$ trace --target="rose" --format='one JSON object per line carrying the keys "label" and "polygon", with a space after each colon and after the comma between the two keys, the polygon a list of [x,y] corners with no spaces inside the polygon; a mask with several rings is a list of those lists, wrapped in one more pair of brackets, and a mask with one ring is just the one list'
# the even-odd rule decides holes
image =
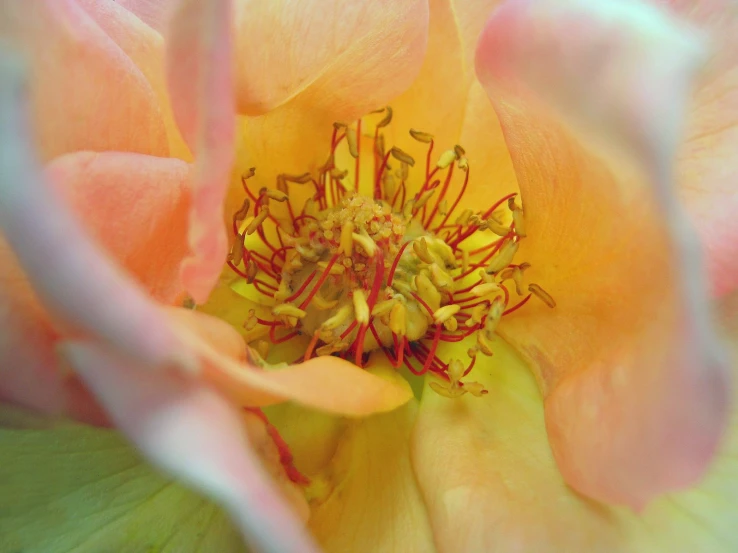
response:
{"label": "rose", "polygon": [[[625,34],[630,39],[643,39],[635,41],[635,47],[629,52],[622,42],[605,42],[607,45],[618,46],[612,50],[620,54],[629,54],[630,57],[618,57],[607,58],[611,63],[606,65],[600,76],[608,87],[603,86],[598,97],[608,98],[603,104],[583,101],[588,97],[582,96],[582,90],[587,90],[584,86],[564,88],[558,80],[563,74],[580,86],[589,83],[578,83],[578,72],[572,71],[572,68],[581,68],[581,62],[564,66],[552,63],[546,67],[531,63],[531,58],[548,60],[540,55],[551,50],[544,48],[550,44],[546,39],[556,41],[567,28],[563,26],[566,22],[576,21],[579,17],[592,24],[603,24],[603,19],[595,17],[597,13],[592,14],[581,6],[565,9],[569,5],[555,2],[551,11],[546,11],[544,2],[542,11],[527,12],[518,5],[501,10],[491,19],[487,32],[484,36],[478,59],[480,81],[488,87],[495,86],[491,95],[509,144],[520,144],[523,139],[527,140],[528,150],[547,153],[560,163],[567,158],[560,150],[563,144],[571,144],[571,134],[560,134],[556,122],[551,122],[551,126],[542,123],[552,121],[541,108],[541,102],[530,103],[531,94],[538,90],[558,92],[549,98],[564,114],[570,113],[566,108],[576,106],[590,108],[578,117],[577,123],[591,123],[596,116],[598,123],[611,132],[599,133],[594,137],[602,142],[604,137],[620,139],[618,145],[605,151],[606,160],[611,161],[613,159],[623,162],[617,169],[620,176],[627,170],[634,178],[665,177],[653,168],[662,168],[669,160],[668,142],[663,135],[658,134],[669,127],[664,122],[669,121],[668,116],[678,116],[680,99],[679,93],[684,94],[684,87],[674,86],[671,90],[665,90],[659,97],[667,108],[673,108],[673,112],[665,110],[659,113],[661,120],[651,120],[643,106],[654,107],[645,103],[651,97],[647,95],[633,96],[640,90],[637,86],[638,71],[645,71],[644,68],[660,67],[646,64],[655,60],[661,62],[666,58],[659,56],[659,43],[649,42],[653,30],[661,32],[659,38],[668,44],[682,49],[677,51],[684,53],[684,60],[688,63],[691,45],[688,40],[684,45],[679,42],[669,42],[675,39],[666,26],[656,28],[634,28],[630,26],[632,14],[628,5],[620,14],[619,25],[613,28],[622,32],[625,29],[632,34]],[[650,404],[643,397],[635,396],[631,412],[643,415],[642,419],[653,421],[649,428],[654,434],[642,434],[627,425],[629,421],[624,417],[617,421],[607,416],[608,410],[626,405],[630,398],[618,398],[620,400],[611,404],[601,402],[600,407],[604,413],[598,421],[600,424],[597,429],[612,437],[618,447],[592,448],[593,427],[587,426],[586,421],[578,427],[567,419],[571,407],[557,398],[576,396],[582,390],[590,390],[590,394],[596,393],[596,389],[588,389],[586,383],[583,386],[574,379],[568,380],[567,387],[561,386],[557,396],[554,392],[562,381],[554,374],[546,373],[546,369],[568,365],[572,360],[563,347],[571,343],[563,340],[551,341],[550,329],[565,327],[568,335],[575,331],[602,340],[602,333],[591,332],[581,324],[582,320],[557,310],[555,316],[532,313],[527,318],[533,317],[539,324],[540,334],[528,329],[524,336],[515,326],[521,326],[526,319],[512,319],[506,324],[509,339],[516,342],[528,359],[539,366],[544,391],[552,391],[547,402],[549,431],[559,463],[571,483],[580,489],[602,499],[640,503],[653,494],[675,485],[686,484],[685,480],[690,480],[700,473],[720,429],[722,409],[720,403],[714,412],[703,408],[709,398],[720,397],[722,390],[706,387],[700,396],[699,386],[695,391],[690,386],[688,392],[682,387],[685,382],[702,382],[703,376],[720,375],[717,364],[702,371],[705,360],[704,351],[693,351],[689,347],[673,350],[681,354],[676,356],[677,361],[685,361],[680,365],[670,364],[668,376],[675,377],[666,382],[656,379],[664,388],[651,388],[649,395],[659,400]],[[469,493],[469,487],[459,485],[446,470],[443,475],[438,475],[433,469],[442,463],[435,461],[424,444],[439,443],[438,439],[429,440],[433,433],[447,429],[448,417],[445,420],[433,408],[434,400],[432,395],[424,403],[413,442],[416,473],[421,477],[421,488],[429,503],[431,522],[436,538],[442,544],[450,544],[456,538],[446,533],[451,529],[439,522],[439,512],[434,510],[435,499],[441,497],[446,488],[454,487],[457,493]],[[644,321],[644,307],[636,305],[629,310],[627,304],[614,311],[615,317],[611,317],[609,313],[599,313],[593,321],[599,323],[594,330],[601,330],[604,326],[617,330],[616,334],[629,335],[616,325],[625,321],[626,325],[638,324],[639,331],[629,346],[637,345],[645,337],[658,339],[659,344],[670,343],[677,337],[677,345],[684,346],[678,343],[681,329],[678,324],[668,317],[661,325],[648,324],[650,321]],[[568,221],[571,226],[565,227],[572,237],[566,243],[570,249],[566,249],[559,239],[550,249],[538,246],[538,252],[554,252],[559,258],[577,253],[583,246],[590,245],[588,260],[594,266],[598,247],[613,237],[598,232],[599,228],[591,225],[584,229],[597,238],[588,242],[577,238],[576,230],[581,230],[581,224],[572,217],[562,218],[565,225]],[[679,295],[674,290],[679,288],[676,283],[673,286],[663,281],[648,289],[655,296],[649,301],[666,300],[669,305],[674,305],[674,313],[686,311],[692,324],[704,324],[705,314],[701,312],[699,303],[693,303],[695,289],[699,295],[699,287],[687,286],[686,289],[691,294]],[[704,421],[704,428],[711,431],[706,435],[701,431],[703,427],[690,427],[688,424],[680,437],[683,443],[664,442],[663,439],[651,440],[654,437],[662,437],[665,431],[673,426],[675,413],[671,404],[674,398],[680,399],[679,406],[687,413],[712,413],[712,417]],[[500,494],[485,494],[486,501],[478,513],[470,513],[463,500],[454,504],[457,509],[460,509],[459,517],[467,520],[467,536],[471,544],[482,543],[473,540],[493,539],[490,533],[481,533],[483,521],[474,517],[494,510]],[[528,213],[537,202],[540,204],[548,198],[537,200],[537,195],[544,195],[534,188],[525,151],[511,147],[514,166]],[[666,246],[662,251],[670,251],[662,219],[658,216],[649,215],[646,224],[654,224],[654,233],[640,232],[633,235],[654,237],[654,241],[642,246],[635,240],[628,242],[629,247],[643,247],[637,251],[645,253],[655,251],[646,247]],[[584,308],[592,309],[591,298],[596,295],[592,289],[598,289],[597,274],[587,274],[586,271],[578,270],[577,274],[567,274],[569,288],[572,281],[578,285],[576,292],[583,296]],[[556,137],[555,143],[534,140],[536,137],[540,138],[533,127],[529,131],[523,132],[526,129],[524,117],[521,121],[517,104],[512,102],[511,92],[515,92],[519,103],[521,98],[527,101],[526,108],[528,111],[523,113],[542,113],[536,127],[548,129],[546,138]],[[97,351],[98,358],[95,359],[96,351],[72,346],[71,355],[75,368],[85,375],[85,364],[97,359],[96,371],[109,364],[110,368],[115,368],[115,360],[102,363]],[[651,84],[656,91],[662,90],[660,87],[672,83],[681,84],[678,79],[688,72],[689,67],[677,64],[665,66],[674,72],[658,74]],[[662,269],[659,272],[668,281],[671,260],[678,260],[680,250],[677,246],[675,256],[658,254],[653,264],[643,263],[644,275],[649,275],[656,266]],[[645,214],[653,213],[652,203],[647,192],[641,192],[638,196],[639,202],[633,202],[627,212],[616,204],[610,204],[615,213],[638,213],[641,208]],[[469,436],[468,446],[475,445],[474,432],[477,429],[488,436],[489,431],[485,425],[488,418],[478,416],[471,417],[461,427]],[[597,196],[604,194],[601,188],[591,186],[570,193],[585,205],[596,205]],[[595,163],[583,159],[571,175],[578,176],[584,173],[591,179],[593,174],[602,176],[609,172]],[[475,477],[474,464],[469,465],[464,454],[470,449],[462,449],[455,463],[450,463],[457,468],[456,474]],[[562,229],[546,219],[546,216],[536,222],[534,217],[531,224],[538,225],[538,235],[544,239]],[[499,409],[506,396],[486,398],[483,404],[474,404],[472,400],[471,412],[479,412],[483,415],[490,404]],[[583,55],[591,51],[589,41],[595,37],[585,35],[582,44],[575,44],[564,52],[570,56]],[[655,351],[654,341],[646,349],[641,348],[638,359],[642,360],[641,354],[656,355],[654,363],[645,365],[659,368],[664,362],[661,351]],[[503,60],[489,59],[489,52],[504,52],[514,60],[513,54],[521,53],[517,62],[512,67]],[[662,470],[668,464],[660,457],[667,454],[671,462],[681,459],[684,462],[681,473]],[[556,190],[561,205],[568,205],[566,183],[563,179]],[[626,362],[620,377],[634,389],[637,389],[630,369]],[[623,72],[623,60],[630,60],[646,52],[654,57],[643,60],[637,57],[636,62],[626,68],[632,72]],[[619,76],[616,82],[623,83],[623,89],[615,89],[614,92],[622,92],[621,96],[613,95],[611,75]],[[731,272],[727,271],[722,276],[722,282],[716,281],[723,287],[723,291],[730,287]],[[584,364],[591,363],[592,358],[577,352],[574,361]],[[578,470],[572,472],[571,463],[582,462],[583,459],[593,459],[589,466],[577,467]],[[423,73],[406,97],[412,99],[418,88],[423,89],[417,83],[423,83]],[[485,39],[489,47],[489,41],[499,40],[505,49],[485,48]],[[494,477],[482,480],[482,490],[498,481]],[[712,227],[703,221],[703,233],[709,238]],[[644,129],[652,132],[633,134],[634,122],[641,125],[635,128]],[[603,467],[609,467],[611,478],[602,480]],[[638,143],[638,153],[642,155],[632,156],[632,143]],[[579,156],[579,146],[572,146],[572,158]],[[524,42],[515,41],[517,31],[527,38]],[[622,286],[632,281],[614,279],[614,284]],[[550,264],[545,259],[536,265],[545,269]],[[722,258],[719,250],[714,257],[716,267]],[[515,532],[508,533],[508,540],[520,539]],[[526,74],[518,75],[518,68],[532,69]],[[665,220],[672,221],[673,211],[670,207]],[[559,297],[566,294],[565,288],[553,293]],[[556,281],[557,275],[549,271],[549,281]],[[507,35],[499,32],[502,27],[512,29]],[[95,374],[87,371],[94,388]],[[577,305],[578,298],[573,298],[566,304]],[[532,239],[526,242],[535,255]],[[706,343],[697,341],[694,345],[706,348]],[[652,451],[644,448],[647,442],[654,446]],[[617,486],[610,486],[608,480],[616,480]],[[609,114],[615,112],[621,119],[614,119]],[[448,405],[437,405],[438,409],[446,410]],[[567,431],[567,434],[557,435],[558,429]],[[587,376],[597,375],[597,372],[581,373]],[[441,437],[450,435],[451,431],[441,432]],[[699,454],[695,458],[689,454],[692,450]],[[659,23],[658,19],[646,19],[655,24]],[[545,348],[536,347],[540,342],[548,346]],[[607,68],[616,68],[620,70],[614,73],[615,69],[608,73]],[[595,276],[593,288],[587,288]],[[120,389],[115,389],[116,395],[120,399]],[[642,103],[632,102],[633,97],[642,101]],[[582,405],[581,402],[571,402],[569,405]],[[557,210],[547,206],[549,213]],[[402,98],[392,105],[402,104]],[[622,353],[602,348],[610,353]],[[654,378],[661,373],[659,370],[655,371]],[[549,73],[543,70],[558,68]],[[602,111],[602,104],[608,108],[605,112]],[[521,84],[530,90],[521,90]],[[662,480],[655,479],[663,475],[666,477]],[[472,151],[465,139],[465,146]],[[626,351],[638,351],[638,347]],[[491,446],[486,451],[495,451]],[[275,111],[274,119],[280,115]],[[541,34],[539,43],[535,40]],[[629,222],[626,216],[619,216]],[[689,438],[698,441],[690,443]],[[458,470],[458,467],[464,467],[466,470]],[[525,14],[516,19],[517,14]],[[581,294],[580,290],[584,289],[586,293]],[[689,408],[689,405],[695,405],[694,409]],[[481,90],[478,87],[475,89],[477,93]],[[433,52],[433,45],[431,41],[431,52]],[[585,194],[592,194],[594,199]],[[548,86],[541,87],[542,82]],[[666,261],[660,265],[656,262]],[[567,395],[563,396],[562,388]],[[569,433],[572,429],[578,432]],[[267,101],[262,104],[269,106]],[[568,75],[564,69],[569,69]],[[620,157],[614,157],[613,152]],[[613,284],[608,279],[607,284]],[[666,389],[668,393],[659,390]],[[527,27],[537,23],[534,27]],[[612,36],[604,33],[603,36]],[[509,77],[518,77],[514,80]]]}

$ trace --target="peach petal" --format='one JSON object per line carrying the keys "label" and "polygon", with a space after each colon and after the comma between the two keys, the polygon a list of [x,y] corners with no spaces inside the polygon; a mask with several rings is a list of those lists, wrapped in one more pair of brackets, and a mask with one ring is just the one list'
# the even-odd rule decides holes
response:
{"label": "peach petal", "polygon": [[163,303],[171,304],[181,299],[184,292],[179,276],[179,267],[187,252],[186,238],[189,203],[189,188],[190,166],[179,160],[116,152],[99,153],[78,152],[56,158],[47,166],[46,174],[56,191],[83,222],[90,235],[96,240],[145,287],[153,298]]}
{"label": "peach petal", "polygon": [[[145,77],[155,93],[162,119],[166,129],[169,147],[169,155],[188,161],[192,161],[192,156],[180,133],[174,118],[165,80],[164,53],[164,45],[161,35],[133,14],[122,7],[119,2],[111,0],[75,0],[106,34],[131,60]],[[158,2],[161,6],[162,11],[166,11],[164,5],[172,2]]]}
{"label": "peach petal", "polygon": [[20,61],[10,53],[0,52],[0,154],[2,158],[0,176],[0,225],[24,272],[47,308],[63,323],[97,337],[129,356],[147,364],[171,363],[191,369],[194,361],[183,354],[176,338],[169,330],[164,316],[150,301],[142,289],[118,269],[112,261],[90,240],[59,195],[49,186],[37,164],[28,132],[25,95],[27,79]]}
{"label": "peach petal", "polygon": [[353,120],[385,104],[409,86],[417,74],[425,52],[428,29],[428,8],[425,0],[411,0],[407,2],[384,0],[367,4],[337,1],[307,0],[297,3],[280,0],[241,1],[236,3],[237,100],[239,111],[249,115],[265,114],[301,94],[309,94],[313,109],[331,112],[334,120]]}
{"label": "peach petal", "polygon": [[274,553],[288,551],[309,553],[318,551],[293,512],[288,507],[258,461],[244,435],[243,421],[235,410],[219,395],[197,380],[184,378],[181,374],[145,370],[117,358],[104,348],[80,342],[66,342],[63,347],[64,355],[101,399],[113,419],[152,462],[218,501],[229,512],[249,543],[262,551]]}
{"label": "peach petal", "polygon": [[46,160],[64,153],[79,150],[115,150],[157,155],[168,155],[167,135],[155,92],[145,76],[131,60],[73,0],[41,0],[37,2],[9,2],[4,3],[0,34],[5,41],[28,56],[31,67],[31,97],[33,118],[41,156]]}
{"label": "peach petal", "polygon": [[142,21],[152,28],[162,33],[166,26],[171,8],[175,0],[117,0],[117,3],[135,15]]}
{"label": "peach petal", "polygon": [[232,38],[230,1],[182,0],[175,11],[167,45],[167,69],[174,112],[185,139],[196,156],[189,238],[191,256],[184,261],[181,271],[183,282],[196,302],[203,303],[215,284],[224,262],[228,246],[222,219],[223,204],[230,180],[234,157],[235,120],[234,116],[231,47]]}
{"label": "peach petal", "polygon": [[393,410],[412,399],[412,392],[406,381],[395,372],[385,372],[379,376],[366,371],[347,361],[331,356],[318,357],[307,362],[271,370],[264,370],[257,366],[240,363],[219,351],[201,337],[187,324],[172,320],[174,330],[191,351],[197,354],[204,367],[203,376],[224,395],[239,405],[250,406],[267,406],[287,400],[293,400],[303,405],[327,412],[357,417]]}
{"label": "peach petal", "polygon": [[502,331],[537,370],[546,399],[546,421],[553,451],[564,477],[574,488],[597,499],[640,507],[658,493],[692,484],[704,472],[724,428],[728,401],[724,357],[712,334],[696,245],[671,194],[671,168],[688,91],[701,52],[691,33],[655,10],[633,2],[541,1],[509,1],[490,18],[477,51],[477,73],[498,113],[512,157],[529,222],[528,236],[518,255],[533,263],[529,279],[542,285],[559,303],[555,310],[535,305],[507,321]]}

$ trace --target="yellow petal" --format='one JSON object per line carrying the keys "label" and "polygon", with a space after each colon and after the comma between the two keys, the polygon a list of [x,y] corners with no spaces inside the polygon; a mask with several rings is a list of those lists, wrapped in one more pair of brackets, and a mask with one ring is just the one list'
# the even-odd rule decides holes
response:
{"label": "yellow petal", "polygon": [[452,400],[444,398],[426,388],[412,439],[412,462],[427,507],[439,553],[507,553],[511,551],[559,552],[564,551],[606,551],[610,553],[689,553],[695,551],[728,553],[738,549],[738,537],[733,524],[738,511],[733,500],[738,487],[738,416],[734,420],[729,437],[703,482],[693,490],[670,494],[655,501],[639,514],[622,507],[614,507],[584,498],[565,484],[548,446],[541,395],[528,368],[511,347],[498,340],[494,356],[475,366],[473,376],[490,392],[482,398],[466,396]]}
{"label": "yellow petal", "polygon": [[350,424],[346,429],[335,455],[322,477],[315,477],[309,492],[315,496],[311,503],[311,516],[308,526],[327,553],[371,553],[380,551],[415,552],[433,553],[435,548],[426,510],[410,464],[408,441],[417,410],[417,402],[413,400],[404,407],[390,414],[378,415]]}

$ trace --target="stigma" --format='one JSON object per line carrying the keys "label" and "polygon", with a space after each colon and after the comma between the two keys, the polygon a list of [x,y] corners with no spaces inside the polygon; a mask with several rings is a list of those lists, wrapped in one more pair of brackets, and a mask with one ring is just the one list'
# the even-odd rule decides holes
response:
{"label": "stigma", "polygon": [[[281,174],[274,188],[253,189],[249,184],[254,168],[242,177],[246,198],[233,217],[234,244],[227,265],[273,305],[267,318],[252,310],[246,314],[244,326],[251,331],[261,327],[263,337],[249,344],[263,356],[289,339],[304,336],[310,340],[299,361],[325,355],[338,355],[364,368],[371,352],[381,350],[396,370],[404,366],[414,375],[434,374],[430,389],[444,396],[485,395],[483,387],[469,378],[478,357],[493,355],[495,335],[502,318],[524,306],[533,295],[552,308],[556,301],[537,283],[525,283],[526,263],[515,263],[520,241],[527,236],[524,211],[513,192],[479,211],[460,207],[470,181],[471,167],[464,148],[457,144],[434,157],[434,136],[411,128],[410,136],[426,148],[424,174],[411,155],[395,147],[386,148],[383,130],[392,122],[392,108],[383,109],[370,134],[362,135],[362,119],[351,125],[335,123],[327,161],[315,171],[297,175]],[[464,359],[443,359],[443,343],[468,343]],[[297,205],[295,186],[305,200]],[[520,297],[512,301],[513,291]]]}

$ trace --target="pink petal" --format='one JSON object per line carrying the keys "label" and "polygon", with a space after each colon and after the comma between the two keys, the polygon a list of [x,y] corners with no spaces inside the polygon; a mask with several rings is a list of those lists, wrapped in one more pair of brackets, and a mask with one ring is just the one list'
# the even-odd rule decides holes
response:
{"label": "pink petal", "polygon": [[230,180],[234,157],[234,143],[235,127],[231,49],[231,35],[230,0],[182,0],[175,12],[168,44],[168,75],[174,112],[183,135],[197,158],[193,182],[193,196],[189,237],[191,256],[184,261],[182,268],[182,278],[188,290],[197,303],[203,303],[216,282],[225,259],[227,242],[222,216],[223,203]]}
{"label": "pink petal", "polygon": [[115,150],[167,156],[168,149],[166,132],[155,93],[144,75],[131,60],[73,0],[40,0],[32,2],[4,2],[0,34],[6,42],[27,55],[31,66],[30,82],[33,119],[42,158],[47,159],[76,150]]}
{"label": "pink petal", "polygon": [[25,88],[27,84],[20,62],[8,53],[0,52],[0,154],[2,158],[0,176],[0,225],[23,270],[44,304],[59,320],[106,342],[126,355],[148,364],[171,363],[192,370],[195,361],[182,353],[179,342],[169,331],[165,318],[140,287],[133,283],[87,236],[57,193],[47,184],[36,162],[27,128]]}
{"label": "pink petal", "polygon": [[259,464],[244,437],[243,423],[238,414],[226,401],[199,381],[187,379],[180,374],[146,371],[117,358],[104,349],[80,342],[67,342],[63,350],[69,361],[105,404],[115,422],[136,444],[152,462],[217,500],[227,510],[253,547],[265,552],[284,552],[305,553],[318,551],[295,516],[285,504]]}
{"label": "pink petal", "polygon": [[553,294],[559,304],[555,310],[535,306],[511,318],[501,330],[537,370],[546,399],[546,421],[553,450],[564,477],[575,489],[601,500],[640,506],[659,492],[689,485],[701,476],[715,449],[726,420],[728,387],[724,360],[710,328],[710,313],[697,248],[672,193],[672,166],[689,87],[701,53],[691,33],[655,11],[634,2],[538,1],[509,1],[490,18],[477,52],[477,72],[499,115],[515,167],[529,223],[528,235],[519,254],[533,264],[529,277]]}

